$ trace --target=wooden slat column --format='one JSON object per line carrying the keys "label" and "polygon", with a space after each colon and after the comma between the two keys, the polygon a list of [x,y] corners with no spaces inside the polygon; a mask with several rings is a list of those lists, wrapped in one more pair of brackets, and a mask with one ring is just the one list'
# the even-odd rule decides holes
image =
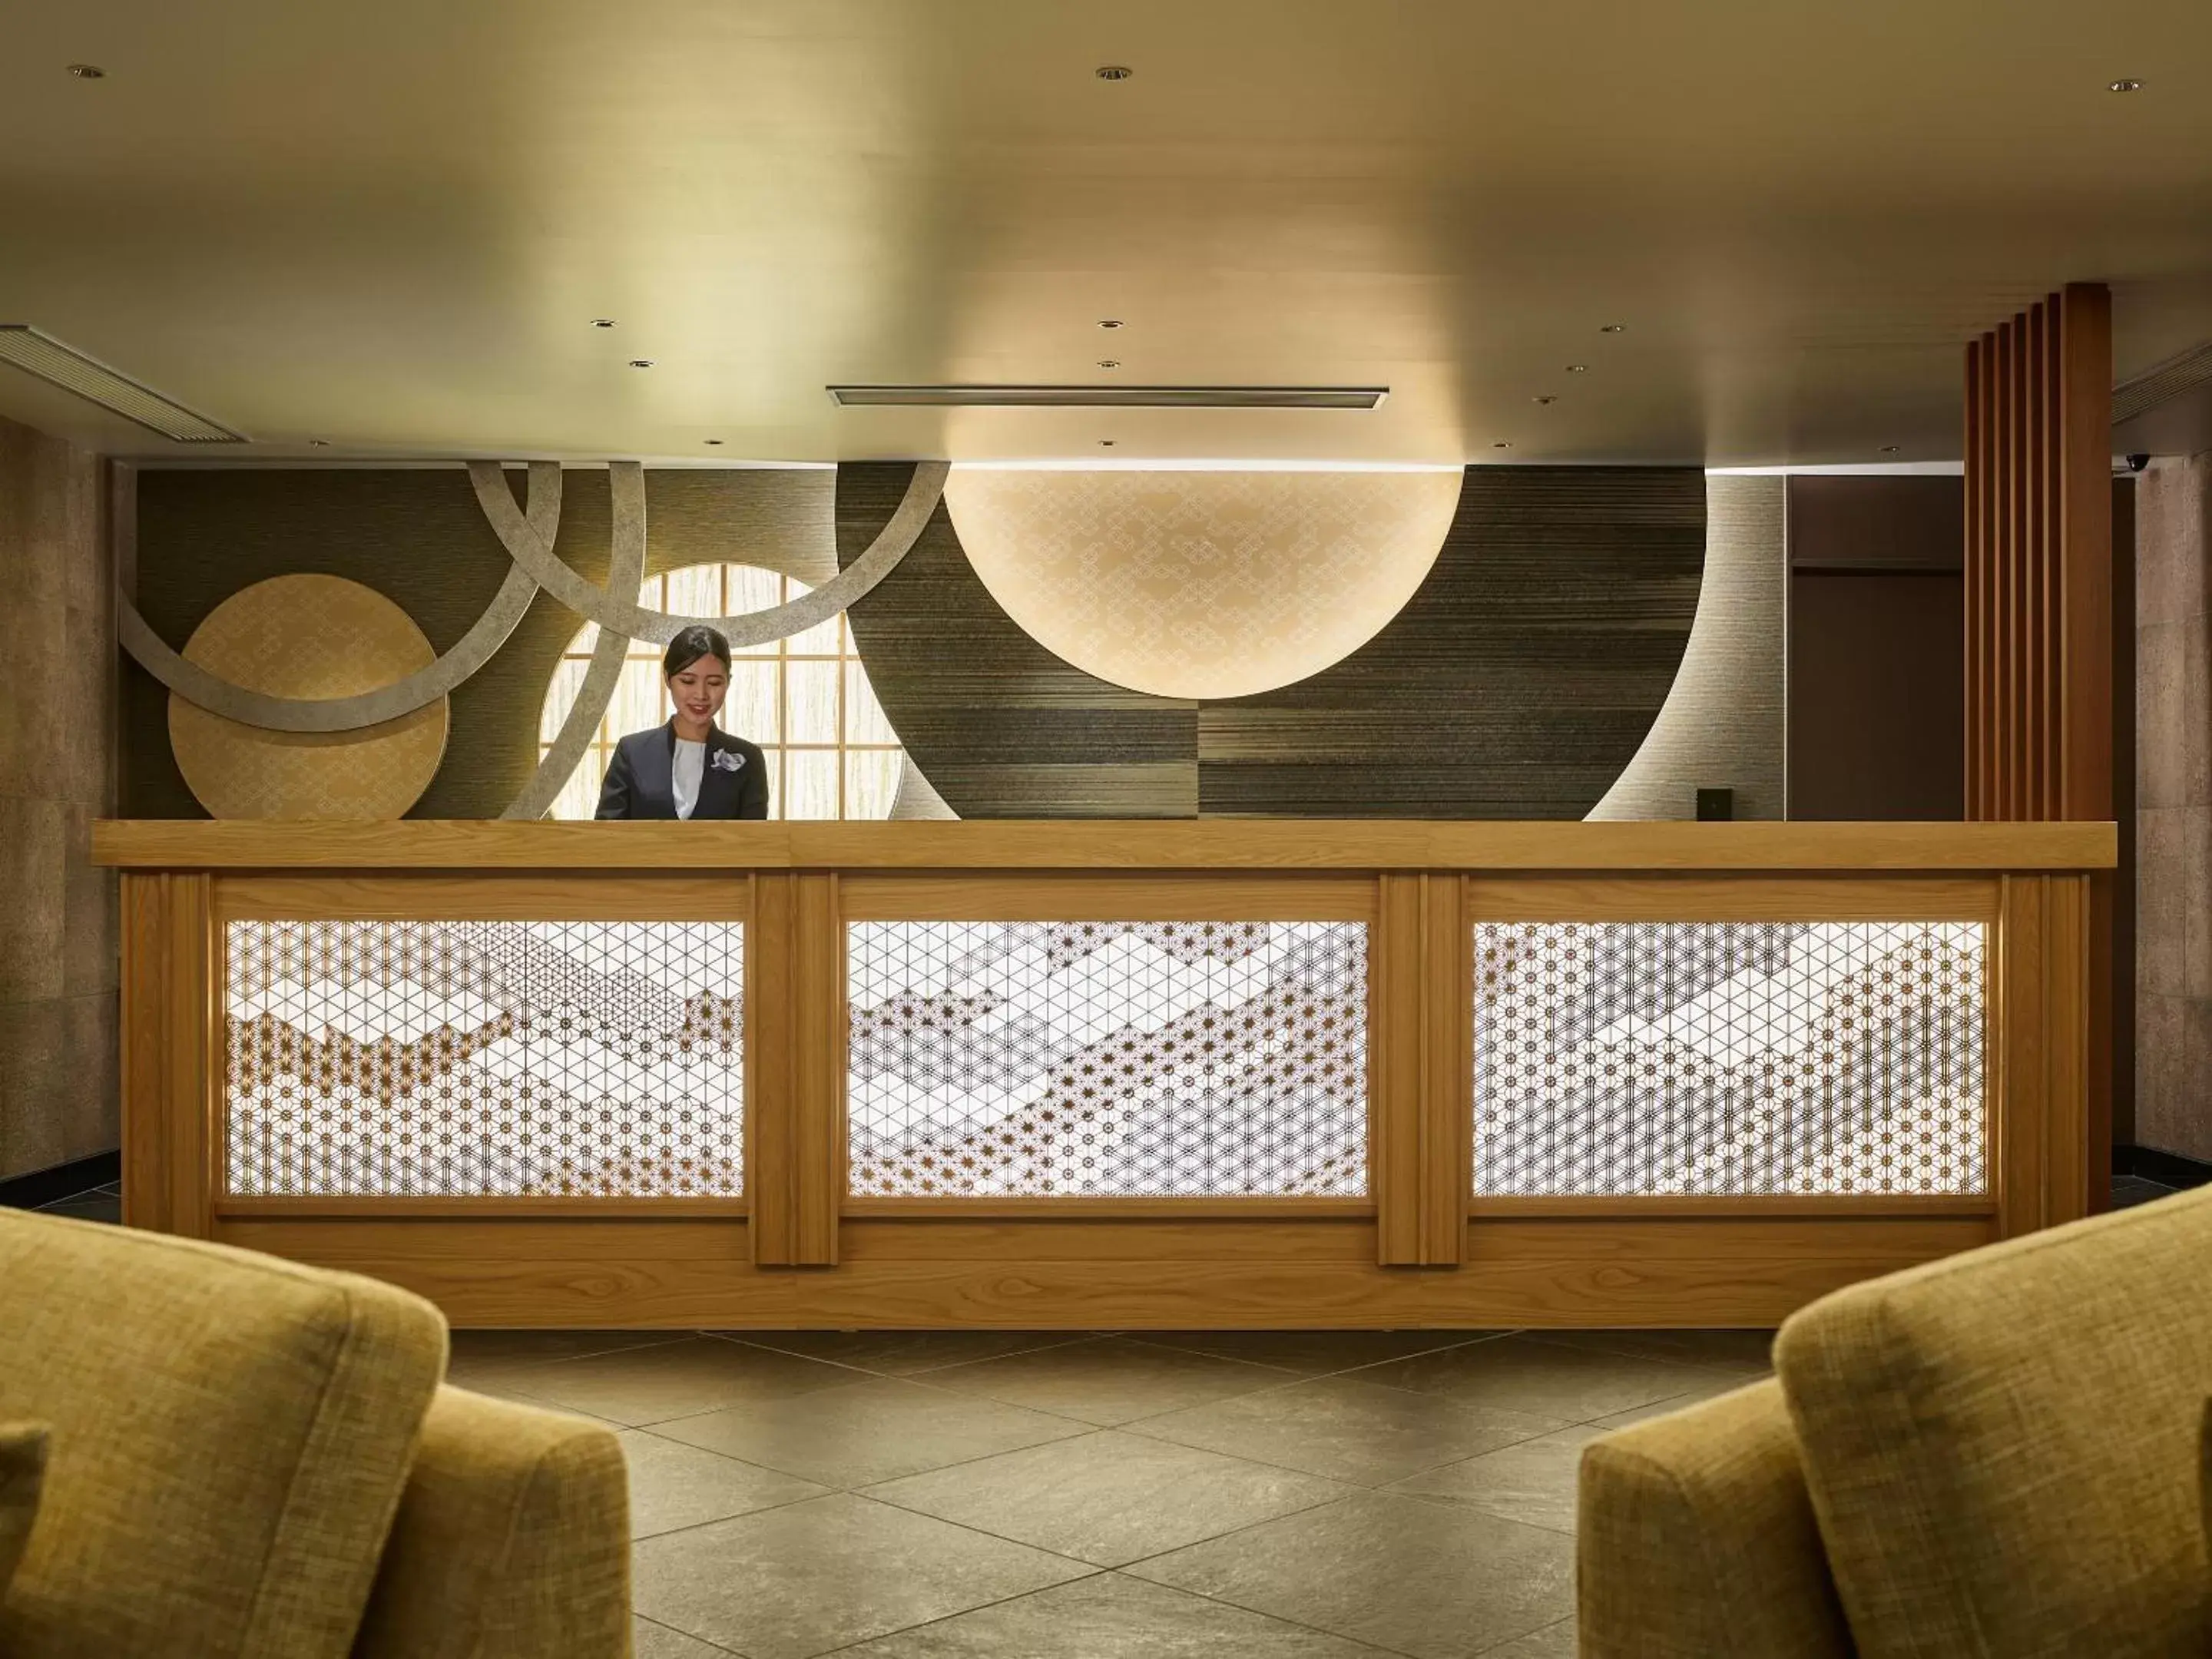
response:
{"label": "wooden slat column", "polygon": [[1382,875],[1371,991],[1372,1175],[1376,1205],[1378,1261],[1384,1266],[1454,1266],[1464,1260],[1470,1190],[1472,949],[1462,877],[1448,873]]}
{"label": "wooden slat column", "polygon": [[2090,967],[2089,880],[2086,876],[2019,875],[2002,878],[1991,1024],[1993,1038],[1988,1098],[2002,1103],[1990,1135],[1990,1182],[1998,1203],[1998,1236],[2010,1237],[2079,1218],[2090,1210],[2090,1006],[2086,992]]}
{"label": "wooden slat column", "polygon": [[212,1237],[213,1200],[220,1167],[220,1127],[216,1121],[224,1058],[221,1038],[220,979],[209,874],[188,872],[125,873],[121,879],[122,946],[121,1085],[124,1213],[127,1224],[199,1239]]}
{"label": "wooden slat column", "polygon": [[[2114,811],[2112,485],[2111,482],[2111,305],[2102,285],[2070,284],[1969,345],[1966,362],[1966,817],[1978,821],[2106,821]],[[2084,1204],[2099,1208],[2109,1183],[2113,1055],[2112,882],[2106,877],[2087,896],[2089,1112],[2081,1151]]]}
{"label": "wooden slat column", "polygon": [[751,1131],[748,1198],[753,1260],[757,1266],[831,1266],[838,1261],[839,1224],[846,1166],[843,1130],[844,986],[843,930],[836,874],[776,872],[755,878],[746,990],[749,1117]]}

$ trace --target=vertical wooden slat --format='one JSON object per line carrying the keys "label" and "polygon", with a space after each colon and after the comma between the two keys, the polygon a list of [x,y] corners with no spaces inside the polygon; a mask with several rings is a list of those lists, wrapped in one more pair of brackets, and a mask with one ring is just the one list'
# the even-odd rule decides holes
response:
{"label": "vertical wooden slat", "polygon": [[832,1266],[838,1261],[839,1214],[847,1180],[844,1092],[847,1071],[847,1029],[844,933],[837,875],[810,872],[795,878],[792,964],[794,1001],[792,1032],[793,1095],[791,1236],[793,1263]]}
{"label": "vertical wooden slat", "polygon": [[1387,872],[1380,876],[1376,924],[1370,947],[1370,1179],[1376,1210],[1376,1259],[1383,1266],[1417,1266],[1424,1260],[1422,1142],[1425,1112],[1422,976],[1424,969],[1425,880],[1423,875]]}
{"label": "vertical wooden slat", "polygon": [[2058,1224],[2081,1218],[2091,1211],[2089,1181],[2092,1165],[2088,1134],[2093,1115],[2090,1059],[2093,1000],[2090,975],[2090,880],[2086,875],[2048,877],[2044,960],[2047,1079],[2045,1118],[2045,1224]]}
{"label": "vertical wooden slat", "polygon": [[1996,459],[1996,527],[1994,552],[1997,592],[1996,623],[1998,659],[1995,732],[1997,750],[1996,817],[2009,819],[2015,812],[2016,748],[2019,718],[2017,670],[2017,567],[2014,556],[2018,526],[2013,471],[2018,450],[2016,343],[2019,331],[2016,320],[1999,327],[1996,393],[1999,442]]}
{"label": "vertical wooden slat", "polygon": [[792,1072],[793,983],[789,970],[793,927],[793,878],[784,872],[756,873],[746,931],[744,1075],[748,1132],[748,1224],[753,1258],[757,1265],[788,1264],[796,1259],[793,1170],[796,1155],[792,1109],[796,1093]]}
{"label": "vertical wooden slat", "polygon": [[1982,688],[1982,481],[1985,470],[1982,465],[1982,341],[1966,342],[1966,433],[1960,453],[1967,459],[1963,495],[1966,509],[1966,544],[1960,570],[1966,594],[1966,819],[1986,817],[1982,806],[1982,726],[1986,710]]}
{"label": "vertical wooden slat", "polygon": [[2023,592],[2021,706],[2023,732],[2017,817],[2032,820],[2045,819],[2045,753],[2048,742],[2046,688],[2049,672],[2045,652],[2046,559],[2048,531],[2044,497],[2047,443],[2046,331],[2051,320],[2050,307],[2040,303],[2029,310],[2024,331],[2021,396],[2022,439],[2017,471],[2021,497],[2021,539],[2017,552]]}
{"label": "vertical wooden slat", "polygon": [[221,1048],[215,1036],[220,1018],[209,877],[202,872],[128,874],[122,878],[124,1018],[121,1045],[125,1216],[129,1224],[191,1237],[210,1237],[216,1171],[215,1116],[221,1102]]}
{"label": "vertical wooden slat", "polygon": [[1470,1159],[1473,1113],[1473,945],[1465,901],[1468,884],[1463,877],[1439,873],[1425,877],[1422,908],[1422,1047],[1419,1261],[1428,1266],[1457,1265],[1464,1259],[1472,1181]]}
{"label": "vertical wooden slat", "polygon": [[1988,1054],[1991,1074],[1988,1095],[1994,1109],[1990,1138],[1990,1180],[1998,1206],[1998,1234],[2008,1238],[2045,1225],[2045,1191],[2048,1073],[2045,1055],[2046,995],[2045,912],[2049,878],[2039,874],[2002,878]]}
{"label": "vertical wooden slat", "polygon": [[2100,285],[2069,285],[2059,297],[2062,322],[2059,366],[2061,418],[2058,495],[2064,588],[2058,646],[2064,713],[2059,743],[2063,773],[2062,816],[2075,819],[2104,819],[2112,812],[2112,516],[2110,466],[2111,392],[2111,317],[2109,292]]}

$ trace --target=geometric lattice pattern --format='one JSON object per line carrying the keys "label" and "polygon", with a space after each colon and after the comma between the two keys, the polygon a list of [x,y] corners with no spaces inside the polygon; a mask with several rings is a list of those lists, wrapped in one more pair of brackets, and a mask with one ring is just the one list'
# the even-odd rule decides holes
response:
{"label": "geometric lattice pattern", "polygon": [[742,923],[449,921],[232,921],[226,934],[228,1186],[234,1194],[382,1196],[737,1195],[743,1192]]}
{"label": "geometric lattice pattern", "polygon": [[1984,1080],[1985,928],[1980,923],[1485,923],[1476,926],[1474,1192],[1482,1195],[1833,1194],[1978,1194],[1985,1190]]}
{"label": "geometric lattice pattern", "polygon": [[860,1195],[1358,1195],[1366,1192],[1368,931],[1363,923],[899,922],[848,925],[850,1191]]}

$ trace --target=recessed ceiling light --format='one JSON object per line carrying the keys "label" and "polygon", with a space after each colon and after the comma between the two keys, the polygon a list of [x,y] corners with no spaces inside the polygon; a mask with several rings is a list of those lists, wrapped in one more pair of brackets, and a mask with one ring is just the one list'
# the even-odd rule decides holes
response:
{"label": "recessed ceiling light", "polygon": [[712,447],[720,447],[723,445],[724,440],[710,438],[703,441],[706,445]]}
{"label": "recessed ceiling light", "polygon": [[1540,405],[1549,405],[1556,401],[1556,396],[1550,394],[1540,394],[1534,397],[1533,401]]}
{"label": "recessed ceiling light", "polygon": [[1625,325],[1616,323],[1610,323],[1601,326],[1600,332],[1608,334],[1619,334],[1625,331]]}
{"label": "recessed ceiling light", "polygon": [[1587,372],[1588,365],[1580,363],[1572,363],[1565,366],[1565,372],[1571,374],[1580,374]]}
{"label": "recessed ceiling light", "polygon": [[654,361],[647,359],[635,359],[629,360],[629,366],[637,369],[648,369],[654,366]]}
{"label": "recessed ceiling light", "polygon": [[320,439],[312,439],[307,441],[309,447],[319,447],[330,446],[330,441]]}
{"label": "recessed ceiling light", "polygon": [[1887,444],[1880,447],[1880,453],[1886,454],[1892,454],[1899,453],[1900,446],[1894,444]]}
{"label": "recessed ceiling light", "polygon": [[1098,441],[1100,447],[1115,447],[1116,441],[1107,439]]}
{"label": "recessed ceiling light", "polygon": [[1096,78],[1109,82],[1121,82],[1131,78],[1134,72],[1129,66],[1116,64],[1109,64],[1097,67],[1094,71]]}
{"label": "recessed ceiling light", "polygon": [[600,329],[611,329],[616,326],[616,319],[610,318],[595,318],[591,320],[591,326]]}
{"label": "recessed ceiling light", "polygon": [[2140,79],[2124,77],[2108,82],[2108,91],[2116,94],[2128,94],[2142,90],[2144,84]]}
{"label": "recessed ceiling light", "polygon": [[1493,443],[1493,448],[1500,450],[1509,449],[1512,447],[1510,442],[1504,441],[1499,441]]}
{"label": "recessed ceiling light", "polygon": [[1097,326],[1104,330],[1117,330],[1124,326],[1123,320],[1116,319],[1099,319]]}
{"label": "recessed ceiling light", "polygon": [[67,72],[74,77],[84,80],[97,80],[106,77],[106,71],[100,66],[86,63],[68,64]]}
{"label": "recessed ceiling light", "polygon": [[1097,360],[1097,366],[1103,369],[1117,369],[1121,366],[1120,360],[1109,359]]}

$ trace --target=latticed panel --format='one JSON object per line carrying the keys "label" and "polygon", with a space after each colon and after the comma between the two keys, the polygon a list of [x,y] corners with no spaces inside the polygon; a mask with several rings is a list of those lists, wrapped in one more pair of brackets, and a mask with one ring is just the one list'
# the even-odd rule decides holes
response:
{"label": "latticed panel", "polygon": [[738,1195],[743,1190],[743,927],[738,923],[449,921],[234,921],[227,930],[227,1139],[228,1190],[240,1195],[447,1196]]}
{"label": "latticed panel", "polygon": [[1984,928],[1981,923],[1490,923],[1476,926],[1474,1192],[1486,1195],[1834,1194],[1974,1194],[1984,1192]]}
{"label": "latticed panel", "polygon": [[851,924],[848,934],[850,1187],[854,1194],[881,1195],[1358,1195],[1366,1192],[1368,930],[1364,923],[872,922]]}

